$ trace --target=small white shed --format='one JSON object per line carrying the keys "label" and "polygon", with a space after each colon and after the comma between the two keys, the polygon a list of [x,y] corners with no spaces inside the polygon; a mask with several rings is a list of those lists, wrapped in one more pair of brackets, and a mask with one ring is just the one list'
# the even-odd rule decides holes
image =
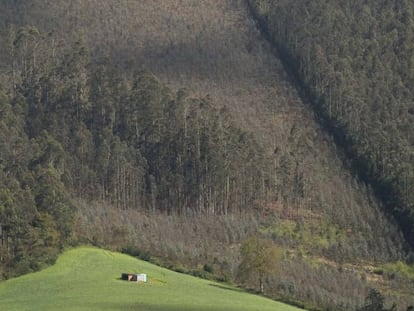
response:
{"label": "small white shed", "polygon": [[135,282],[147,282],[147,274],[142,274],[144,273],[138,274],[126,273],[122,273],[121,278],[123,280],[125,280]]}
{"label": "small white shed", "polygon": [[147,282],[147,275],[145,274],[138,274],[137,277],[137,282]]}

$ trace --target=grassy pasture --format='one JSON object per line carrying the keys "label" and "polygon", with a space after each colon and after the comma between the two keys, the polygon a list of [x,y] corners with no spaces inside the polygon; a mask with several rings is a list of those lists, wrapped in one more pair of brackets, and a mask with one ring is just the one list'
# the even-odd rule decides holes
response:
{"label": "grassy pasture", "polygon": [[[126,255],[89,247],[80,247],[66,252],[58,259],[55,265],[42,271],[6,281],[0,283],[0,310],[151,310],[158,311],[173,310],[182,311],[191,310],[212,311],[231,310],[291,311],[299,309],[258,296],[246,293],[238,289],[222,284],[200,279],[168,270]],[[123,281],[119,279],[122,272],[148,273],[149,283],[137,283]]]}

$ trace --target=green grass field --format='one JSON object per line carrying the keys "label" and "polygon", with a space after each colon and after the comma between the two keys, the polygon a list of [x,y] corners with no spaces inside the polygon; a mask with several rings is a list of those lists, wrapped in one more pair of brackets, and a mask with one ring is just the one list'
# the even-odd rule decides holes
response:
{"label": "green grass field", "polygon": [[[200,279],[171,271],[126,255],[89,247],[80,247],[66,252],[59,258],[55,265],[42,271],[6,281],[0,283],[0,310],[124,310],[185,311],[189,310],[214,311],[268,310],[291,311],[299,309],[258,296],[246,293],[232,287],[222,284]],[[119,279],[122,272],[148,273],[148,283],[138,283],[123,281]]]}

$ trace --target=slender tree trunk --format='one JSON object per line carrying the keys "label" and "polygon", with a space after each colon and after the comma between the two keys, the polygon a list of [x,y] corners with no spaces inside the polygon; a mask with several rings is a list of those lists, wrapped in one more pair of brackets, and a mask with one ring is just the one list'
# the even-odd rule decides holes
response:
{"label": "slender tree trunk", "polygon": [[264,289],[263,276],[261,273],[259,276],[259,285],[260,293],[263,294],[264,294]]}

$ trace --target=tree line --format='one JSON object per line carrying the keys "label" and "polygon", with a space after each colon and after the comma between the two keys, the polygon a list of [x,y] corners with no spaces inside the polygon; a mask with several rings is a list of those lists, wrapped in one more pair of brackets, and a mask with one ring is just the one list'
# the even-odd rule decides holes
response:
{"label": "tree line", "polygon": [[249,4],[258,18],[262,28],[277,47],[288,65],[328,126],[335,134],[337,142],[342,145],[352,159],[354,170],[367,181],[373,185],[378,196],[386,203],[387,211],[397,219],[409,243],[414,246],[414,107],[412,86],[414,82],[412,53],[414,28],[414,5],[409,1],[307,1],[303,3],[286,1],[250,0]]}

